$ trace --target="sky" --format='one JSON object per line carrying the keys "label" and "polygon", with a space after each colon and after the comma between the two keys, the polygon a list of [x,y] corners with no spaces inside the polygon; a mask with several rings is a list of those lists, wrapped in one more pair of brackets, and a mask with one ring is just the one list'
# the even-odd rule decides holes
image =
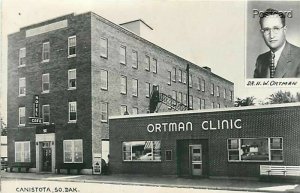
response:
{"label": "sky", "polygon": [[[259,100],[263,100],[273,93],[281,89],[251,88],[245,88],[245,46],[246,32],[245,23],[246,1],[208,1],[150,0],[70,0],[4,0],[0,1],[2,3],[1,18],[2,32],[1,36],[2,56],[0,70],[0,116],[6,117],[6,92],[8,85],[6,85],[7,73],[6,69],[7,63],[7,35],[19,31],[20,28],[71,13],[79,14],[91,11],[117,24],[123,23],[131,20],[142,19],[154,29],[150,41],[183,58],[200,66],[209,66],[212,70],[212,72],[231,81],[235,84],[235,97],[241,97],[254,96]],[[297,92],[297,89],[283,89],[292,92]]]}

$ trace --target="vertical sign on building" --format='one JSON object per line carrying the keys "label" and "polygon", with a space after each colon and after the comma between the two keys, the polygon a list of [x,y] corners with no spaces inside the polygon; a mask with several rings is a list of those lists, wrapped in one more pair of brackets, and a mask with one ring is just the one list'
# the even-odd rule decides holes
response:
{"label": "vertical sign on building", "polygon": [[97,175],[101,174],[101,168],[102,170],[101,166],[101,162],[102,156],[101,154],[94,153],[93,156],[93,174],[99,174]]}
{"label": "vertical sign on building", "polygon": [[34,95],[34,102],[33,106],[34,104],[33,117],[39,117],[39,95]]}

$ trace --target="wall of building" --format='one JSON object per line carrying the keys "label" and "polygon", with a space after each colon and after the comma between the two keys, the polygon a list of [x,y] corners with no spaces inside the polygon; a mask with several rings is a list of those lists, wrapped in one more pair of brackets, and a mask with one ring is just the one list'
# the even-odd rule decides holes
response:
{"label": "wall of building", "polygon": [[[110,165],[112,173],[132,173],[145,174],[168,175],[178,175],[181,166],[178,165],[179,153],[178,145],[180,141],[191,144],[198,140],[205,146],[206,140],[208,144],[208,154],[203,154],[203,157],[208,157],[207,166],[208,170],[206,174],[210,176],[251,177],[255,177],[259,176],[259,169],[260,165],[299,165],[300,147],[299,139],[300,129],[299,131],[300,122],[299,118],[300,114],[300,105],[285,107],[282,104],[280,107],[248,108],[239,108],[228,110],[207,110],[206,112],[194,111],[172,114],[165,113],[160,116],[153,115],[145,116],[134,116],[126,118],[110,118]],[[228,161],[227,140],[233,138],[269,138],[272,137],[283,137],[283,161]],[[154,141],[161,140],[161,161],[155,162],[149,162],[137,161],[131,162],[122,160],[122,142],[137,141],[142,141],[145,140]],[[192,130],[176,131],[148,132],[146,127],[150,124],[176,123],[180,122],[186,123],[191,122],[193,126]],[[218,128],[217,120],[237,120],[241,120],[238,125],[242,128],[224,129],[209,129],[212,128]],[[165,161],[165,150],[172,150],[173,154],[173,161]],[[212,126],[210,127],[209,122],[203,126],[210,128],[207,130],[202,128],[203,121],[212,121]]]}

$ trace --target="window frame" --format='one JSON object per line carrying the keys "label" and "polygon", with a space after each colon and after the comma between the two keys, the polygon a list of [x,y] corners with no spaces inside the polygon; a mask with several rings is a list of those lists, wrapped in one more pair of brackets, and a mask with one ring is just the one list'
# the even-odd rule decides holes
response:
{"label": "window frame", "polygon": [[[15,158],[15,162],[18,163],[30,163],[31,161],[31,150],[30,141],[15,141],[14,144]],[[20,144],[21,146],[21,150],[19,151],[17,151],[17,144]],[[25,151],[25,145],[28,145],[28,151]],[[17,153],[21,154],[20,155],[20,161],[16,158],[18,158]],[[28,160],[26,160],[26,158],[25,154],[29,154],[26,156],[28,156]]]}
{"label": "window frame", "polygon": [[25,67],[26,65],[26,47],[22,47],[24,48],[20,48],[19,51],[19,63],[18,67]]}
{"label": "window frame", "polygon": [[[128,108],[127,105],[122,105],[120,106],[120,113],[122,116],[125,115],[125,112],[128,112]],[[126,110],[124,111],[124,109]],[[122,112],[123,110],[124,112]],[[123,109],[123,108],[125,108]]]}
{"label": "window frame", "polygon": [[[149,140],[147,141],[123,141],[121,145],[122,147],[122,161],[125,162],[162,162],[162,154],[161,141],[159,140],[153,141]],[[145,142],[145,147],[146,145],[146,143],[149,142],[151,143],[151,148],[152,160],[134,160],[133,157],[133,143],[137,143],[140,142]],[[130,160],[126,159],[125,160],[124,153],[130,153]],[[155,153],[159,153],[159,158],[161,159],[154,159],[154,155]],[[159,143],[159,149],[154,149],[155,143]],[[123,148],[127,145],[130,146],[130,150],[126,150],[126,148]]]}
{"label": "window frame", "polygon": [[[205,99],[201,99],[201,109],[206,109],[205,108]],[[204,108],[202,108],[202,107],[203,107]]]}
{"label": "window frame", "polygon": [[179,69],[178,78],[178,82],[180,82],[181,84],[182,80],[182,71],[183,70]]}
{"label": "window frame", "polygon": [[108,88],[108,71],[103,69],[101,69],[100,72],[100,86],[101,90],[106,90],[107,92]]}
{"label": "window frame", "polygon": [[201,91],[204,92],[205,92],[206,88],[205,87],[205,79],[202,79],[201,82]]}
{"label": "window frame", "polygon": [[172,76],[172,81],[175,82],[176,82],[177,75],[176,68],[177,67],[173,67],[172,70],[172,74],[171,72]]}
{"label": "window frame", "polygon": [[[173,155],[172,150],[165,150],[165,161],[173,161]],[[168,158],[167,153],[168,152],[170,152],[170,159],[166,159]]]}
{"label": "window frame", "polygon": [[[146,98],[150,98],[151,92],[151,83],[147,82],[145,82],[146,84]],[[148,90],[148,94],[147,92]]]}
{"label": "window frame", "polygon": [[[42,74],[42,93],[49,93],[50,91],[50,74],[48,73],[44,73],[46,74]],[[48,84],[48,90],[45,90],[44,88],[44,84]],[[44,82],[44,77],[47,76],[48,76],[48,82]]]}
{"label": "window frame", "polygon": [[[19,97],[26,96],[26,77],[22,77],[20,78],[19,79]],[[24,81],[23,85],[24,84],[22,88],[21,86],[21,81]],[[22,93],[23,92],[25,93]]]}
{"label": "window frame", "polygon": [[[120,45],[120,54],[119,52],[120,56],[120,64],[126,65],[126,46],[122,45]],[[123,56],[123,52],[124,50],[124,54]]]}
{"label": "window frame", "polygon": [[193,86],[193,81],[192,74],[189,74],[189,87],[192,88]]}
{"label": "window frame", "polygon": [[[78,118],[77,115],[77,101],[69,101],[68,104],[68,122],[71,123],[76,123]],[[75,114],[75,120],[71,120],[71,113],[76,113]],[[72,103],[74,105],[75,103],[75,111],[73,111],[71,112],[71,107]]]}
{"label": "window frame", "polygon": [[[83,163],[84,154],[83,149],[84,149],[83,146],[83,140],[81,139],[69,139],[67,140],[63,140],[63,163]],[[81,160],[82,161],[75,161],[75,153],[76,155],[75,148],[75,142],[81,142],[81,147],[80,152],[82,153]],[[71,142],[71,153],[72,161],[66,161],[66,157],[65,155],[66,151],[65,151],[66,146],[66,142]]]}
{"label": "window frame", "polygon": [[120,93],[124,95],[127,95],[127,77],[123,75],[121,75],[121,80],[120,78],[121,82],[120,87],[121,85]]}
{"label": "window frame", "polygon": [[[50,111],[50,105],[48,104],[44,105],[42,105],[42,113],[43,123],[46,124],[50,124],[51,117],[50,116],[51,112]],[[48,114],[49,118],[49,122],[45,122],[45,114],[44,110],[45,112],[45,107],[48,107],[49,109],[49,113]]]}
{"label": "window frame", "polygon": [[215,87],[214,83],[211,83],[211,92],[210,93],[213,97],[215,94],[214,87]]}
{"label": "window frame", "polygon": [[133,78],[132,81],[132,96],[134,97],[138,97],[138,79]]}
{"label": "window frame", "polygon": [[220,88],[217,84],[216,90],[217,94],[217,97],[220,97]]}
{"label": "window frame", "polygon": [[[68,90],[75,90],[77,87],[77,70],[75,69],[69,69],[68,72]],[[74,79],[70,79],[70,73],[74,71],[75,73],[75,78]],[[75,80],[75,86],[73,87],[70,82],[70,80]]]}
{"label": "window frame", "polygon": [[[48,41],[46,42],[44,42],[42,46],[42,63],[47,62],[51,61],[50,60],[50,42]],[[49,58],[45,58],[45,54],[47,57],[46,53],[48,53],[48,57]],[[45,50],[47,48],[46,45],[48,46],[48,52]]]}
{"label": "window frame", "polygon": [[139,112],[139,111],[138,107],[133,107],[132,109],[132,113],[133,115],[137,115]]}
{"label": "window frame", "polygon": [[107,59],[108,57],[108,39],[104,37],[100,37],[100,57],[103,58]]}
{"label": "window frame", "polygon": [[145,65],[145,70],[150,72],[151,66],[151,60],[150,56],[146,55],[145,56],[145,63],[146,67]]}
{"label": "window frame", "polygon": [[168,85],[170,86],[172,81],[172,75],[171,71],[167,71],[168,73],[168,78],[169,76],[167,84]]}
{"label": "window frame", "polygon": [[[106,123],[108,122],[108,102],[101,102],[100,105],[100,114],[101,114],[100,116],[101,122]],[[105,117],[105,119],[102,118]]]}
{"label": "window frame", "polygon": [[153,64],[153,68],[152,72],[155,74],[157,74],[157,72],[158,64],[157,66],[158,62],[156,58],[153,58],[152,60]]}
{"label": "window frame", "polygon": [[[18,115],[19,119],[18,118],[19,121],[18,122],[19,124],[17,125],[21,126],[25,126],[26,124],[26,107],[24,106],[20,107],[19,106],[19,111]],[[23,117],[24,121],[24,123],[21,123]],[[23,116],[21,116],[21,115],[22,112],[22,115],[25,115]]]}
{"label": "window frame", "polygon": [[[76,48],[77,44],[77,40],[76,35],[74,35],[69,37],[68,38],[68,58],[75,57],[76,57],[76,53],[77,49]],[[73,48],[74,46],[75,52],[74,54],[70,54],[70,49]],[[75,45],[70,45],[71,43],[71,41],[69,40],[73,39],[74,38]]]}
{"label": "window frame", "polygon": [[134,69],[138,69],[138,52],[136,50],[132,50],[132,68]]}

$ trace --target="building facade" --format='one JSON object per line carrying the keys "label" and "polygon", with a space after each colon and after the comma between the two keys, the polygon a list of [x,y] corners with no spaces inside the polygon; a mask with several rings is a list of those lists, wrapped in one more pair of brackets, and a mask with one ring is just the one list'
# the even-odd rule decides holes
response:
{"label": "building facade", "polygon": [[[194,109],[201,109],[225,107],[233,106],[234,89],[233,83],[212,73],[209,68],[202,68],[154,44],[138,35],[140,32],[131,32],[137,27],[131,23],[126,23],[123,27],[91,12],[77,15],[71,14],[26,27],[8,37],[8,156],[9,166],[12,171],[53,172],[69,172],[92,173],[93,156],[101,154],[107,162],[109,138],[108,116],[112,115],[135,114],[147,113],[153,84],[158,86],[160,91],[172,97],[183,104],[187,104],[187,63],[190,67],[189,75],[189,95],[190,106]],[[163,106],[158,111],[170,111],[170,107]],[[145,23],[137,20],[139,25],[144,25],[141,31],[145,31]]]}
{"label": "building facade", "polygon": [[[299,128],[300,124],[300,104],[299,104],[270,105],[262,107],[241,107],[235,108],[207,110],[201,111],[197,110],[181,112],[168,112],[156,114],[138,115],[132,115],[125,117],[110,117],[110,169],[112,173],[159,175],[227,177],[259,177],[261,173],[260,166],[291,166],[300,168],[300,132]],[[275,175],[288,175],[288,173],[283,173],[278,167]],[[299,172],[296,175],[297,168],[292,175],[299,176]]]}

